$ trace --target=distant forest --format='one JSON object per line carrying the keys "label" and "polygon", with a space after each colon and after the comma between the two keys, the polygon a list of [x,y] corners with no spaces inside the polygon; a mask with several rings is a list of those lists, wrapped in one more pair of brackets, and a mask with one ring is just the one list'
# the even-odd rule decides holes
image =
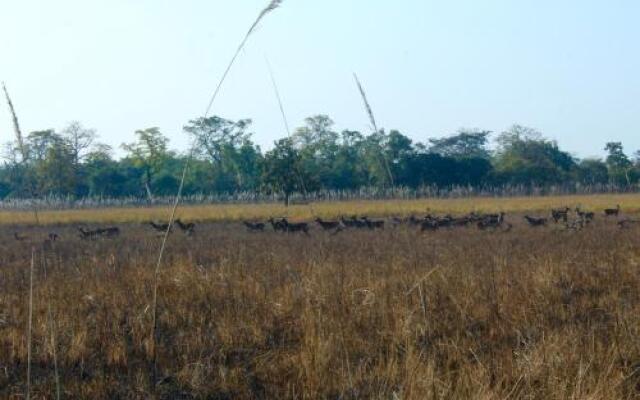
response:
{"label": "distant forest", "polygon": [[121,145],[126,155],[116,160],[112,148],[99,142],[97,133],[75,121],[59,132],[51,129],[32,132],[5,145],[0,173],[0,198],[4,200],[51,196],[74,198],[98,197],[109,198],[135,197],[145,199],[176,195],[185,162],[190,159],[184,187],[184,195],[249,193],[277,195],[287,199],[291,193],[304,194],[326,191],[356,191],[362,188],[418,188],[423,187],[450,188],[454,187],[493,188],[510,186],[531,187],[547,187],[561,185],[572,187],[606,186],[631,187],[640,179],[640,152],[628,157],[619,141],[603,144],[607,154],[606,159],[577,159],[534,129],[516,125],[501,133],[466,128],[448,136],[416,142],[397,130],[383,131],[367,134],[353,130],[336,131],[332,120],[323,114],[309,118],[288,137],[276,141],[272,149],[264,151],[252,141],[251,120],[232,121],[219,117],[191,120],[184,128],[194,144],[191,155],[170,150],[168,138],[156,127],[135,131],[135,141]]}

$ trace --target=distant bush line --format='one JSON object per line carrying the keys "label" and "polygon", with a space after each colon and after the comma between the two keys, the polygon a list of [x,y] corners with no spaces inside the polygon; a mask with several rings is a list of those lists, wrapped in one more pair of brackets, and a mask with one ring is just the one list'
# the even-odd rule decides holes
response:
{"label": "distant bush line", "polygon": [[136,131],[134,142],[122,144],[124,157],[115,158],[111,147],[99,143],[97,133],[75,121],[59,132],[52,129],[36,131],[5,145],[4,162],[0,168],[0,209],[25,209],[35,202],[42,208],[78,208],[122,206],[143,206],[169,204],[177,191],[182,170],[188,158],[190,162],[185,182],[184,202],[189,204],[311,201],[334,200],[487,196],[511,196],[637,192],[640,178],[638,153],[628,157],[621,142],[605,143],[606,158],[577,159],[536,130],[516,125],[499,134],[477,129],[462,129],[452,135],[416,142],[397,130],[375,132],[368,134],[350,130],[335,132],[333,121],[325,115],[311,117],[289,137],[276,141],[271,149],[264,151],[252,141],[251,120],[232,121],[217,116],[189,121],[183,129],[194,144],[194,151],[189,155],[169,149],[169,139],[156,127]]}
{"label": "distant bush line", "polygon": [[[640,184],[627,186],[605,185],[582,186],[574,185],[539,187],[517,186],[489,187],[454,187],[444,188],[430,187],[408,188],[404,187],[390,188],[367,187],[356,190],[330,191],[322,191],[310,193],[292,193],[289,200],[289,205],[304,205],[311,202],[390,200],[445,199],[480,197],[506,198],[511,197],[581,195],[640,193]],[[86,197],[78,198],[70,196],[65,197],[53,195],[43,197],[26,199],[6,198],[0,201],[0,210],[10,210],[23,211],[32,210],[34,206],[42,210],[58,210],[137,207],[170,206],[175,200],[175,196],[156,196],[152,201],[146,197],[121,197],[117,198],[97,197]],[[238,204],[270,204],[283,202],[283,195],[240,192],[236,193],[202,194],[187,195],[182,198],[181,203],[187,205]]]}

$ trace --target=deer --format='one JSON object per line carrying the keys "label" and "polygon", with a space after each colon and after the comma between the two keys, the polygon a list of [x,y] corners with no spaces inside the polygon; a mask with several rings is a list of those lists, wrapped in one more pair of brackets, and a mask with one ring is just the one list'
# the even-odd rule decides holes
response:
{"label": "deer", "polygon": [[168,223],[156,224],[155,222],[151,221],[150,220],[149,225],[154,229],[159,232],[165,232],[169,229],[169,225]]}
{"label": "deer", "polygon": [[98,228],[96,231],[98,235],[105,237],[114,237],[119,236],[121,230],[117,227],[109,227],[107,228]]}
{"label": "deer", "polygon": [[48,234],[48,238],[51,242],[55,242],[56,241],[60,238],[58,234],[54,232],[52,232]]}
{"label": "deer", "polygon": [[272,225],[273,230],[277,232],[279,231],[281,232],[285,232],[287,228],[288,223],[286,219],[282,218],[281,220],[277,220],[277,221],[272,218],[269,218],[268,222]]}
{"label": "deer", "polygon": [[341,221],[343,225],[349,228],[367,228],[367,226],[366,222],[362,220],[357,218],[356,216],[352,216],[350,219],[346,219],[343,217],[341,217]]}
{"label": "deer", "polygon": [[576,210],[577,215],[583,220],[588,222],[593,220],[595,217],[595,213],[593,212],[585,212],[580,209],[580,207],[576,207],[575,212]]}
{"label": "deer", "polygon": [[[477,227],[482,230],[485,230],[491,228],[498,228],[502,226],[504,222],[504,218],[506,214],[503,211],[498,214],[488,214],[483,216],[477,223]],[[512,226],[509,224],[507,224],[507,229],[510,230]]]}
{"label": "deer", "polygon": [[366,217],[362,217],[362,221],[365,223],[366,227],[372,230],[379,229],[384,229],[385,221],[383,220],[370,220],[368,217],[364,216]]}
{"label": "deer", "polygon": [[355,223],[354,220],[350,219],[345,219],[344,216],[341,216],[340,219],[341,222],[345,227],[350,228],[355,227]]}
{"label": "deer", "polygon": [[562,209],[552,209],[551,211],[552,219],[553,219],[555,223],[557,223],[561,220],[566,223],[568,220],[568,213],[571,209],[568,207],[566,207]]}
{"label": "deer", "polygon": [[471,215],[467,215],[469,216],[458,217],[460,218],[455,218],[451,221],[452,226],[461,227],[465,227],[472,223],[474,221],[474,217]]}
{"label": "deer", "polygon": [[247,221],[243,221],[244,226],[250,231],[253,232],[263,232],[266,226],[264,223],[259,222],[255,223]]}
{"label": "deer", "polygon": [[529,224],[530,226],[535,227],[545,226],[547,223],[547,219],[545,218],[532,217],[528,215],[525,215],[524,218]]}
{"label": "deer", "polygon": [[325,221],[320,218],[321,217],[317,217],[316,219],[315,217],[315,222],[322,227],[323,230],[327,231],[339,228],[341,226],[341,222],[339,221]]}
{"label": "deer", "polygon": [[427,230],[431,231],[435,231],[439,229],[439,225],[436,220],[430,219],[426,219],[421,222],[420,227],[420,231],[423,232],[427,231]]}
{"label": "deer", "polygon": [[82,227],[77,228],[80,233],[80,238],[83,240],[95,240],[99,235],[98,231],[96,230],[90,230],[88,231],[83,229]]}
{"label": "deer", "polygon": [[609,208],[604,210],[604,213],[606,217],[614,216],[618,216],[621,210],[621,209],[620,205],[617,205],[616,208]]}
{"label": "deer", "polygon": [[284,218],[286,232],[291,233],[302,232],[308,235],[309,233],[309,227],[307,223],[306,222],[294,223],[290,223],[285,219]]}
{"label": "deer", "polygon": [[182,231],[186,234],[190,236],[194,234],[195,232],[195,223],[183,223],[180,219],[176,219],[175,222]]}
{"label": "deer", "polygon": [[365,216],[358,218],[354,214],[351,218],[354,224],[354,227],[360,229],[365,229],[369,228],[369,227],[366,221],[367,221],[368,217],[366,216]]}

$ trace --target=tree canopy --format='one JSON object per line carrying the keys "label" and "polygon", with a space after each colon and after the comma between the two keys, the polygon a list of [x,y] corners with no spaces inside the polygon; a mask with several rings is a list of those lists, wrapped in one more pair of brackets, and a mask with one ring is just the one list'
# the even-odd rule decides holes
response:
{"label": "tree canopy", "polygon": [[186,158],[192,158],[185,184],[185,193],[279,193],[286,199],[294,192],[303,193],[325,190],[358,190],[365,187],[410,187],[432,186],[443,188],[458,186],[475,187],[574,185],[610,185],[627,186],[637,183],[640,176],[639,152],[631,159],[619,141],[605,144],[606,158],[579,160],[534,129],[517,125],[497,135],[483,129],[462,129],[452,134],[417,142],[398,130],[382,130],[369,134],[353,130],[338,131],[329,115],[315,115],[310,117],[288,137],[278,140],[265,153],[252,141],[251,119],[231,120],[216,116],[188,121],[183,129],[193,142],[193,155],[170,150],[168,137],[156,127],[134,131],[135,140],[122,145],[124,156],[115,159],[111,147],[100,143],[97,132],[74,121],[58,132],[50,128],[34,131],[24,137],[22,145],[16,140],[5,145],[3,154],[4,162],[0,168],[0,198],[19,198],[48,195],[78,197],[89,196],[116,197],[128,196],[152,198],[175,194]]}

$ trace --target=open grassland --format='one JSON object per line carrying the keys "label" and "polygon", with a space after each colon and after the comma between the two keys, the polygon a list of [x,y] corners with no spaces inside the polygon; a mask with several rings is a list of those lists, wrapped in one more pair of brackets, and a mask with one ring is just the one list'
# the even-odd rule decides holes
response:
{"label": "open grassland", "polygon": [[[335,218],[342,215],[397,216],[404,216],[412,214],[437,213],[445,213],[462,214],[472,212],[512,212],[542,211],[546,212],[553,207],[579,206],[586,210],[599,211],[618,204],[628,212],[634,213],[640,210],[640,194],[625,194],[619,195],[565,196],[496,198],[479,197],[475,198],[374,201],[323,202],[304,205],[296,205],[286,208],[280,204],[247,204],[231,205],[185,206],[180,208],[179,216],[186,220],[206,222],[253,220],[264,220],[270,217],[286,216],[294,220],[310,220],[317,216],[324,218]],[[118,208],[51,211],[39,211],[39,217],[41,224],[124,223],[134,222],[138,223],[153,220],[167,220],[171,210],[166,207],[151,207],[149,208]],[[34,224],[34,215],[32,211],[2,211],[0,215],[0,224]]]}
{"label": "open grassland", "polygon": [[[32,247],[36,249],[34,287],[32,374],[32,398],[55,398],[55,359],[63,398],[148,398],[153,390],[158,398],[248,399],[253,398],[499,399],[514,398],[545,399],[608,399],[637,398],[640,394],[640,226],[633,224],[622,230],[614,218],[601,217],[580,231],[567,231],[555,225],[531,229],[522,219],[524,209],[536,215],[553,206],[580,204],[595,211],[620,203],[625,214],[637,204],[638,196],[589,197],[325,204],[313,206],[320,215],[356,214],[397,215],[423,211],[464,212],[475,210],[505,210],[513,230],[480,231],[473,226],[422,233],[406,225],[376,231],[362,230],[327,234],[315,226],[309,234],[249,233],[236,220],[282,215],[282,209],[271,206],[230,206],[180,209],[184,220],[211,220],[197,225],[194,237],[175,232],[170,238],[160,278],[156,382],[151,382],[153,374],[151,305],[154,270],[160,239],[153,229],[133,222],[167,216],[163,210],[106,210],[95,212],[94,221],[107,221],[107,215],[132,223],[120,224],[121,234],[116,238],[91,241],[79,240],[74,225],[35,227],[5,225],[0,228],[0,398],[22,398],[26,383],[29,269]],[[60,220],[42,213],[50,224],[75,221],[86,211],[73,211]],[[308,205],[291,211],[296,218],[309,219]],[[53,229],[61,238],[55,242],[43,241]],[[14,240],[16,230],[23,240]]]}

